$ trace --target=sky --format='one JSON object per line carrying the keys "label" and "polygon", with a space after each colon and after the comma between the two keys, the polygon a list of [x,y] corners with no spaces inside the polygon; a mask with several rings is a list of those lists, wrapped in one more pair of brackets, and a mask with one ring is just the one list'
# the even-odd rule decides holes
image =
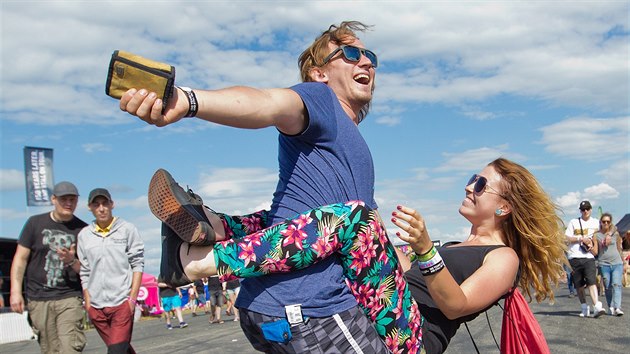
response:
{"label": "sky", "polygon": [[[467,179],[494,159],[505,156],[529,169],[561,209],[564,222],[579,216],[578,202],[590,199],[598,217],[598,208],[612,213],[615,223],[630,211],[629,2],[625,1],[252,1],[198,1],[182,3],[171,1],[0,1],[1,49],[0,124],[0,238],[17,239],[28,216],[49,211],[52,207],[26,207],[23,149],[26,145],[54,149],[54,182],[69,180],[77,185],[81,195],[76,215],[89,223],[93,218],[87,207],[87,196],[93,187],[109,188],[115,203],[114,214],[136,225],[145,242],[146,272],[158,274],[160,254],[160,222],[148,211],[147,186],[155,170],[165,167],[182,185],[191,187],[215,210],[239,215],[268,207],[277,181],[277,133],[276,129],[240,130],[190,118],[159,129],[119,110],[117,101],[104,94],[108,66],[113,50],[121,49],[176,66],[176,84],[208,90],[241,84],[260,88],[289,87],[299,82],[297,56],[328,26],[346,20],[357,20],[374,27],[358,36],[379,58],[372,110],[360,127],[373,155],[376,177],[375,196],[382,214],[387,215],[400,203],[416,208],[425,218],[432,240],[465,240],[470,224],[458,213]],[[397,228],[385,221],[392,239]]]}

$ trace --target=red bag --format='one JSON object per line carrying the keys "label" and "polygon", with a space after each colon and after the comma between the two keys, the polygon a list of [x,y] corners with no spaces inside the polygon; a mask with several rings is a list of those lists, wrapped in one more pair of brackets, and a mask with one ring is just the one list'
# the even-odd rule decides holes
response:
{"label": "red bag", "polygon": [[528,304],[517,287],[505,298],[501,337],[501,353],[506,354],[515,354],[519,353],[528,354],[551,354],[543,333]]}

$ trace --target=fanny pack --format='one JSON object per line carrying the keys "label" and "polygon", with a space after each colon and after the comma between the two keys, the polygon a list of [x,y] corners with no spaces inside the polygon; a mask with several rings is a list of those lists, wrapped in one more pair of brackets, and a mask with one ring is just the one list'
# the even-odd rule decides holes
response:
{"label": "fanny pack", "polygon": [[149,92],[154,92],[163,101],[163,109],[166,107],[168,99],[173,95],[175,76],[175,67],[171,65],[151,60],[144,57],[120,50],[115,50],[112,55],[109,67],[105,91],[107,95],[119,100],[125,92],[132,88],[141,89],[145,89]]}

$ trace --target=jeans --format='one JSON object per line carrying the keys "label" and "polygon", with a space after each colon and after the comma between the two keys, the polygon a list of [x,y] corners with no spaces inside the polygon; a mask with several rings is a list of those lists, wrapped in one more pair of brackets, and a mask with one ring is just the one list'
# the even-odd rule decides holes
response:
{"label": "jeans", "polygon": [[572,270],[570,266],[564,265],[563,266],[563,267],[567,275],[567,281],[568,289],[570,294],[574,294],[576,293],[576,289],[573,282]]}
{"label": "jeans", "polygon": [[621,284],[622,280],[623,264],[616,265],[604,265],[600,266],[600,272],[604,282],[605,292],[606,299],[609,307],[615,308],[621,308],[622,288]]}

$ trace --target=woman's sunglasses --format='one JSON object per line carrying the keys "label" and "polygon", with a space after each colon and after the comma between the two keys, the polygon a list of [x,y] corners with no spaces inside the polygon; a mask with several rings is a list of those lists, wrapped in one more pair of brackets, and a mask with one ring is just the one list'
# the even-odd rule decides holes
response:
{"label": "woman's sunglasses", "polygon": [[341,50],[346,60],[353,62],[358,62],[363,54],[367,58],[371,61],[373,67],[376,68],[378,64],[378,62],[376,54],[370,50],[349,45],[341,45],[330,53],[324,60],[323,63],[325,65]]}
{"label": "woman's sunglasses", "polygon": [[495,192],[487,192],[498,195],[505,199],[507,199],[505,196],[487,184],[487,178],[474,173],[465,186],[468,186],[474,183],[473,190],[475,194],[480,195],[484,193],[487,188]]}

